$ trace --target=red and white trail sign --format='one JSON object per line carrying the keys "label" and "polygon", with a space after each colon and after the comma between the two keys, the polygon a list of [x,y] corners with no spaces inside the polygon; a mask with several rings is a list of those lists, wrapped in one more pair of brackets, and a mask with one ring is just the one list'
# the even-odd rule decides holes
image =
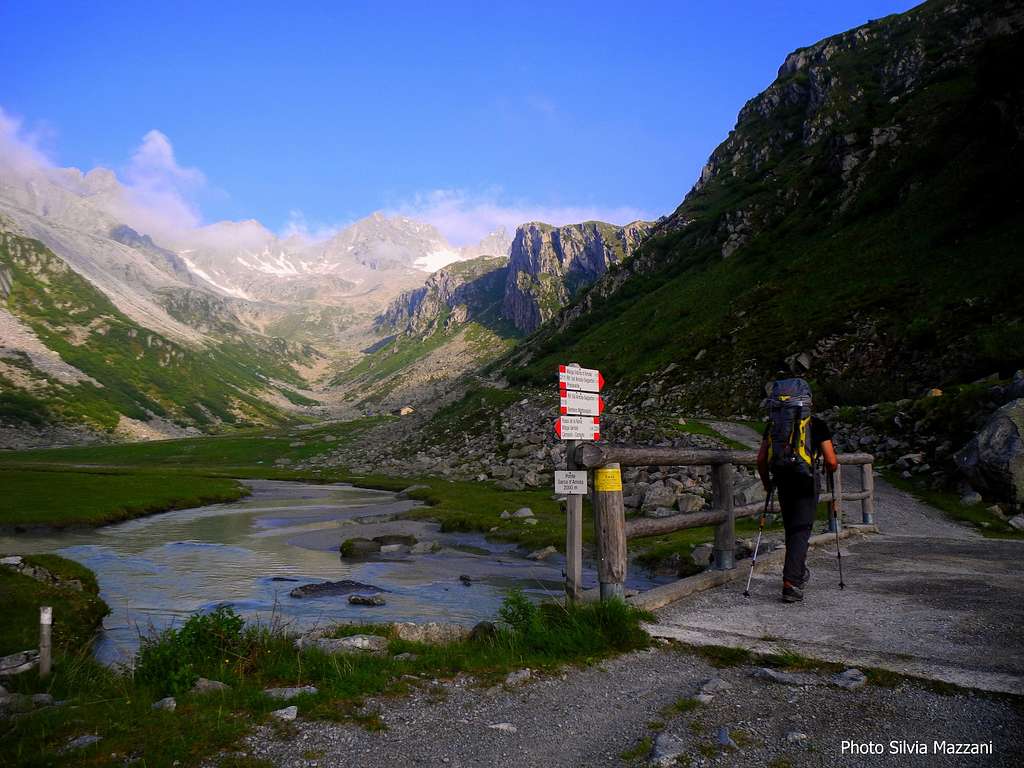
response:
{"label": "red and white trail sign", "polygon": [[596,393],[601,391],[605,382],[600,370],[565,365],[559,365],[559,385],[561,390],[572,390]]}
{"label": "red and white trail sign", "polygon": [[600,436],[599,418],[589,416],[576,416],[566,415],[559,418],[555,423],[555,431],[559,438],[565,440],[598,440]]}
{"label": "red and white trail sign", "polygon": [[602,397],[596,393],[560,390],[561,405],[560,412],[564,415],[598,416],[604,411],[604,402]]}

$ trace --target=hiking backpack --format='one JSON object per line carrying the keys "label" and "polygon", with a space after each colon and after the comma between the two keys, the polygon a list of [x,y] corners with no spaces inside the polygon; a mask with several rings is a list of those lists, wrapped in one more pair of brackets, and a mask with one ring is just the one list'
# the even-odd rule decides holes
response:
{"label": "hiking backpack", "polygon": [[812,401],[810,387],[804,379],[794,378],[774,381],[769,399],[768,450],[768,464],[772,476],[800,474],[812,477],[815,448],[812,443],[811,430]]}

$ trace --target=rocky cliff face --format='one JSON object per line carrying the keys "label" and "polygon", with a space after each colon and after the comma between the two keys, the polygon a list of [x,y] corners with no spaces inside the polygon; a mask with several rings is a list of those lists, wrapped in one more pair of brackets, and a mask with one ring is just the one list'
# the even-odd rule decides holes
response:
{"label": "rocky cliff face", "polygon": [[408,335],[423,335],[435,329],[438,321],[448,324],[463,323],[489,316],[493,318],[500,303],[505,283],[508,261],[506,257],[483,256],[478,258],[453,264],[434,273],[421,288],[403,292],[376,321],[377,330],[383,332],[396,332]]}
{"label": "rocky cliff face", "polygon": [[1024,270],[1024,257],[1017,243],[1024,227],[1018,180],[1024,173],[1024,12],[1021,2],[971,3],[936,0],[801,48],[787,57],[773,83],[745,105],[728,137],[711,155],[697,182],[674,213],[657,223],[634,257],[602,277],[508,361],[510,378],[539,382],[556,360],[571,356],[616,376],[638,376],[671,366],[690,403],[734,410],[759,400],[759,382],[787,367],[821,382],[832,402],[868,402],[915,395],[926,387],[971,380],[997,372],[1007,376],[1024,361],[1024,319],[1014,294]]}
{"label": "rocky cliff face", "polygon": [[582,289],[594,283],[605,274],[610,266],[623,261],[651,231],[652,223],[639,221],[620,227],[600,222],[591,221],[557,228],[537,221],[519,226],[512,242],[502,310],[504,316],[520,330],[530,334],[552,317]]}

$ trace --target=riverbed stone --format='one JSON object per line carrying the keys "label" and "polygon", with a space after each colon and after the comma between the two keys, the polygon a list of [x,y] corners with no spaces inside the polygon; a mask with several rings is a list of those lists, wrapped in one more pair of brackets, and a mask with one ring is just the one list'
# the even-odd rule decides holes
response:
{"label": "riverbed stone", "polygon": [[321,582],[303,585],[290,591],[289,595],[294,598],[345,596],[355,593],[366,594],[375,594],[387,591],[383,589],[372,585],[350,580],[343,580],[334,582]]}
{"label": "riverbed stone", "polygon": [[269,697],[274,699],[286,701],[290,700],[302,695],[314,695],[318,693],[318,689],[315,686],[309,685],[304,686],[269,688],[264,690],[264,694]]}
{"label": "riverbed stone", "polygon": [[557,554],[557,549],[553,546],[548,546],[534,551],[527,555],[527,559],[539,561],[543,560],[553,555]]}
{"label": "riverbed stone", "polygon": [[434,541],[419,541],[410,548],[410,553],[416,555],[434,553],[440,546]]}
{"label": "riverbed stone", "polygon": [[191,690],[192,694],[206,694],[214,692],[229,690],[229,686],[223,682],[200,677],[196,682]]}
{"label": "riverbed stone", "polygon": [[399,545],[411,547],[417,543],[417,539],[414,536],[406,534],[384,534],[372,538],[372,541],[379,543],[383,547],[391,545]]}
{"label": "riverbed stone", "polygon": [[382,606],[386,604],[385,599],[379,595],[375,594],[373,595],[353,594],[348,596],[348,602],[353,605],[372,606]]}
{"label": "riverbed stone", "polygon": [[380,542],[370,539],[359,537],[355,537],[346,540],[341,543],[339,550],[342,557],[354,559],[368,557],[380,552],[382,546]]}

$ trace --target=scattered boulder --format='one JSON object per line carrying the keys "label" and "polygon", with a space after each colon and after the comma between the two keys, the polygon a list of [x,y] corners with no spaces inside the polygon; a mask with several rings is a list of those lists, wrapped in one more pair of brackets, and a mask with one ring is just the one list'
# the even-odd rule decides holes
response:
{"label": "scattered boulder", "polygon": [[786,733],[784,737],[786,743],[793,744],[801,744],[809,740],[809,736],[805,733],[794,730]]}
{"label": "scattered boulder", "polygon": [[459,576],[459,580],[463,585],[469,587],[472,583],[473,579],[469,575],[463,574]]}
{"label": "scattered boulder", "polygon": [[847,690],[854,690],[864,686],[867,681],[866,676],[861,670],[854,668],[850,668],[838,674],[834,675],[831,679],[834,684]]}
{"label": "scattered boulder", "polygon": [[325,597],[349,595],[353,593],[368,594],[375,594],[388,591],[381,588],[351,580],[343,580],[334,582],[322,582],[303,585],[290,591],[289,595],[294,598]]}
{"label": "scattered boulder", "polygon": [[539,561],[543,560],[553,555],[557,554],[557,549],[553,546],[548,546],[530,553],[526,558],[529,559]]}
{"label": "scattered boulder", "polygon": [[701,510],[705,505],[705,501],[703,497],[699,495],[690,493],[684,493],[677,499],[677,508],[682,513],[691,513]]}
{"label": "scattered boulder", "polygon": [[314,695],[318,693],[318,689],[310,684],[305,686],[270,688],[264,690],[264,694],[270,698],[285,701],[290,700],[302,695]]}
{"label": "scattered boulder", "polygon": [[47,693],[37,693],[31,695],[31,701],[33,705],[38,707],[45,706],[52,706],[55,702],[53,696]]}
{"label": "scattered boulder", "polygon": [[676,502],[676,491],[670,487],[665,485],[662,481],[657,481],[649,486],[645,492],[643,501],[641,505],[641,511],[645,513],[655,510],[660,507],[669,508],[674,507]]}
{"label": "scattered boulder", "polygon": [[733,500],[735,507],[745,506],[750,504],[763,502],[766,496],[766,492],[760,479],[755,477],[752,477],[742,480],[737,479],[734,487]]}
{"label": "scattered boulder", "polygon": [[1024,506],[1024,397],[1010,402],[995,411],[982,428],[955,456],[957,467],[968,479],[973,487],[990,496],[1007,502],[1017,507]]}
{"label": "scattered boulder", "polygon": [[434,622],[422,623],[398,622],[391,625],[394,635],[399,639],[410,642],[445,644],[459,641],[464,639],[470,635],[470,630],[462,625],[450,623]]}
{"label": "scattered boulder", "polygon": [[532,510],[528,507],[521,507],[513,512],[511,515],[512,518],[533,518],[534,514]]}
{"label": "scattered boulder", "polygon": [[403,662],[410,661],[415,661],[418,657],[418,655],[410,652],[405,652],[397,654],[393,657],[394,660]]}
{"label": "scattered boulder", "polygon": [[353,605],[372,606],[382,606],[386,604],[386,602],[384,598],[377,594],[369,595],[357,594],[353,594],[348,596],[348,602]]}
{"label": "scattered boulder", "polygon": [[526,518],[522,520],[523,525],[535,526],[539,521],[535,518]]}
{"label": "scattered boulder", "polygon": [[659,768],[667,768],[678,765],[679,758],[683,756],[686,750],[686,743],[678,736],[663,731],[656,734],[649,758],[651,766]]}
{"label": "scattered boulder", "polygon": [[973,506],[982,503],[983,499],[981,495],[977,492],[972,490],[963,494],[960,499],[960,504],[967,506]]}
{"label": "scattered boulder", "polygon": [[493,622],[487,621],[481,621],[473,627],[469,634],[470,641],[479,641],[494,638],[498,632],[497,627]]}
{"label": "scattered boulder", "polygon": [[153,710],[175,711],[176,707],[176,699],[173,697],[166,697],[150,705]]}
{"label": "scattered boulder", "polygon": [[410,553],[416,555],[433,553],[439,549],[439,545],[433,541],[419,541],[410,548]]}
{"label": "scattered boulder", "polygon": [[196,682],[190,692],[194,694],[206,694],[214,692],[229,690],[229,686],[225,683],[200,677]]}
{"label": "scattered boulder", "polygon": [[668,507],[658,507],[656,508],[647,510],[643,513],[646,517],[658,519],[659,518],[664,518],[680,514],[680,512],[674,508]]}
{"label": "scattered boulder", "polygon": [[278,710],[272,711],[271,716],[283,721],[294,721],[297,717],[298,710],[297,706],[293,705]]}
{"label": "scattered boulder", "polygon": [[1018,514],[1007,521],[1010,526],[1018,530],[1024,531],[1024,514]]}
{"label": "scattered boulder", "polygon": [[369,557],[380,552],[382,546],[380,542],[372,539],[358,537],[345,540],[341,544],[339,550],[342,557],[353,559]]}

